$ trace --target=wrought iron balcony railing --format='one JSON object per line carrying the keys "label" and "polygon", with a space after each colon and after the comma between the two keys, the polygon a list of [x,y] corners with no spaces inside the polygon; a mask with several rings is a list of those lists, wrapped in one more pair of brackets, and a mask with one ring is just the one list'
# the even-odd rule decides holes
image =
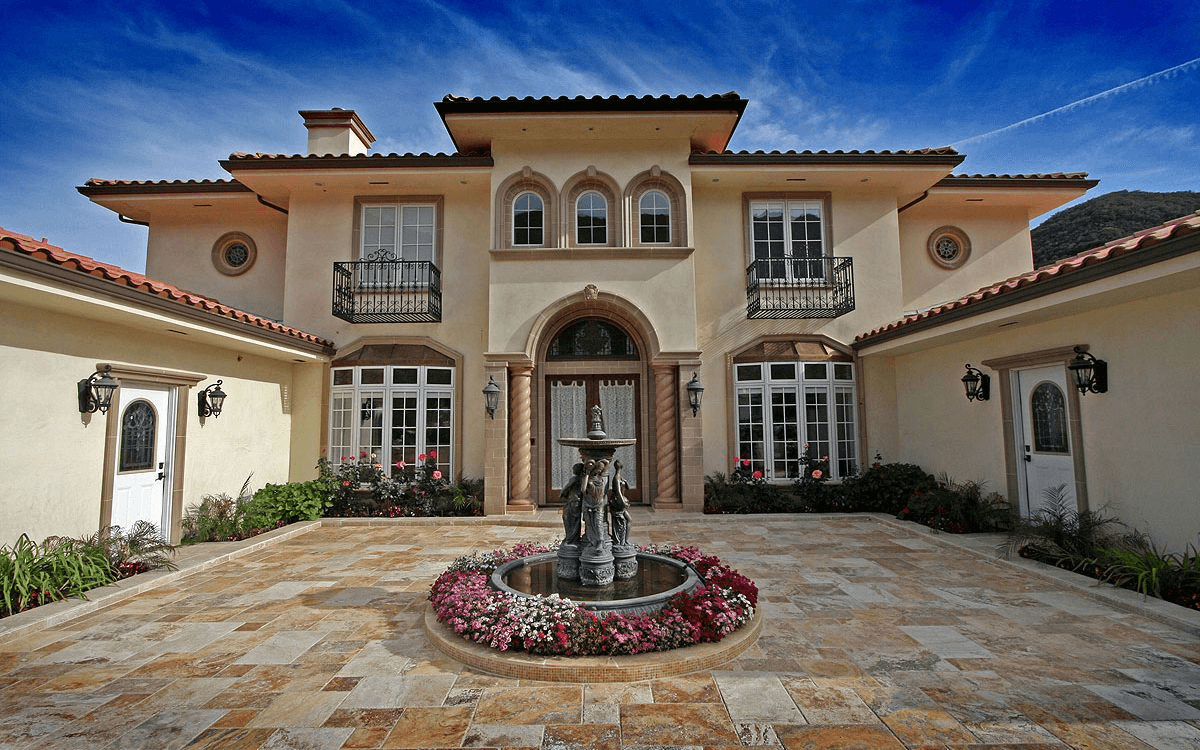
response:
{"label": "wrought iron balcony railing", "polygon": [[437,266],[428,261],[398,261],[390,252],[383,251],[371,255],[367,260],[335,263],[332,305],[332,315],[352,323],[427,322],[440,322],[442,314],[441,274]]}
{"label": "wrought iron balcony railing", "polygon": [[836,318],[855,309],[852,258],[821,257],[817,258],[780,258],[754,260],[747,269],[747,313],[749,318]]}

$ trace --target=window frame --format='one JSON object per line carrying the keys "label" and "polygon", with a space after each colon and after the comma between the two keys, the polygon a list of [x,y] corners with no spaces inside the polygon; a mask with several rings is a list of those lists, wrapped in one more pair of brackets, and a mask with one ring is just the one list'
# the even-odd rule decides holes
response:
{"label": "window frame", "polygon": [[[427,454],[431,448],[437,452],[436,467],[447,477],[452,477],[457,469],[457,448],[459,412],[457,389],[460,368],[456,365],[395,364],[351,365],[331,368],[329,420],[327,435],[328,456],[331,464],[339,465],[343,456],[354,461],[364,451],[368,454],[375,452],[386,473],[393,472],[399,459],[413,466],[420,454]],[[398,455],[395,441],[395,398],[415,396],[416,438],[409,455]],[[363,428],[361,414],[367,398],[379,399],[378,407],[372,406],[372,425]],[[416,370],[416,382],[397,382],[397,371]],[[364,372],[382,370],[382,382],[364,382]],[[379,431],[379,441],[369,440],[370,445],[363,445],[363,430]],[[433,405],[442,418],[435,426],[430,424],[431,398],[439,401]],[[448,382],[430,382],[430,372],[448,372]],[[336,384],[338,373],[351,373],[350,383]],[[438,432],[437,441],[431,445],[429,438],[431,429]],[[406,442],[398,445],[401,452],[410,447]]]}
{"label": "window frame", "polygon": [[[806,286],[829,283],[829,260],[832,256],[834,244],[831,231],[831,196],[827,193],[746,193],[744,197],[744,211],[746,254],[746,266],[750,267],[756,261],[778,261],[780,273],[759,274],[760,279],[788,285]],[[781,204],[782,236],[777,240],[783,244],[783,254],[777,258],[768,254],[762,258],[756,256],[755,217],[755,208],[767,204]],[[796,239],[793,235],[793,222],[790,218],[792,204],[807,204],[819,209],[820,255],[794,255]],[[819,264],[819,273],[812,275],[813,264]],[[767,263],[768,271],[776,270],[775,263]],[[806,273],[797,272],[802,266]]]}
{"label": "window frame", "polygon": [[[576,196],[574,202],[574,226],[576,245],[581,246],[609,246],[611,228],[609,220],[610,212],[610,200],[604,193],[594,187],[587,187]],[[604,223],[602,229],[604,234],[602,239],[596,240],[595,236],[597,229],[595,225],[588,227],[586,231],[591,233],[592,238],[586,241],[582,237],[582,233],[586,230],[580,224],[583,210],[580,205],[583,200],[593,195],[602,203],[603,217]],[[596,209],[594,206],[586,210],[592,212],[590,216],[594,222]]]}
{"label": "window frame", "polygon": [[[637,217],[638,245],[661,245],[670,246],[673,240],[672,235],[672,215],[671,196],[659,187],[652,187],[641,192],[637,199]],[[657,221],[648,227],[645,221],[647,214],[643,206],[643,201],[653,196],[659,198],[665,203],[666,219],[665,227],[660,226]],[[666,229],[666,239],[657,239],[657,234],[660,229]],[[646,228],[651,230],[655,238],[650,240],[645,239]],[[660,215],[652,213],[651,216]],[[658,208],[652,207],[652,211]]]}
{"label": "window frame", "polygon": [[[751,470],[761,471],[767,481],[778,483],[794,481],[798,472],[804,444],[810,444],[810,456],[816,460],[828,455],[830,480],[842,480],[857,473],[861,466],[857,398],[857,373],[853,363],[830,360],[773,359],[762,361],[732,363],[730,374],[733,382],[732,419],[736,457],[751,460]],[[823,377],[809,376],[817,364],[825,368]],[[813,419],[813,409],[823,414],[823,419]],[[785,374],[788,367],[792,367],[792,375]]]}
{"label": "window frame", "polygon": [[[356,196],[354,206],[355,210],[351,243],[351,258],[358,261],[369,260],[371,253],[364,253],[366,236],[364,229],[367,208],[394,207],[397,212],[397,220],[394,225],[395,239],[395,261],[427,261],[439,269],[442,267],[442,256],[444,232],[444,198],[440,195],[387,195],[385,196]],[[430,253],[431,258],[403,257],[403,244],[402,240],[403,224],[400,220],[406,207],[411,208],[427,207],[432,209]],[[377,252],[382,247],[378,244],[373,246]]]}
{"label": "window frame", "polygon": [[[528,189],[523,189],[511,200],[511,233],[509,238],[511,247],[542,247],[546,245],[546,236],[547,230],[546,225],[547,211],[546,200],[538,192]],[[528,232],[533,231],[533,226],[519,227],[517,219],[518,213],[518,203],[527,196],[536,199],[540,205],[541,219],[536,229],[540,234],[538,241],[518,242],[517,233],[519,229]]]}

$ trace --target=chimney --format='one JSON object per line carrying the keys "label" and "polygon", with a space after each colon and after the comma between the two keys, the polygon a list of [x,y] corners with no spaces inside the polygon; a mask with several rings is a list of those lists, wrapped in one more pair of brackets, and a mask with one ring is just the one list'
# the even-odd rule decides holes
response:
{"label": "chimney", "polygon": [[366,153],[376,139],[354,110],[334,108],[329,110],[302,110],[298,112],[304,119],[304,124],[308,131],[308,155],[356,155]]}

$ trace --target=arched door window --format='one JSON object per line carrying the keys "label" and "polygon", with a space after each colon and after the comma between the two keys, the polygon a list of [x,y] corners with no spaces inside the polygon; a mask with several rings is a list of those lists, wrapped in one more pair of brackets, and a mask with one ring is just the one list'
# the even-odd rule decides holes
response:
{"label": "arched door window", "polygon": [[1034,447],[1035,451],[1047,453],[1068,453],[1066,402],[1062,390],[1053,382],[1043,382],[1034,388],[1030,396]]}
{"label": "arched door window", "polygon": [[640,242],[645,243],[669,243],[671,239],[670,234],[670,202],[668,198],[661,190],[650,190],[643,194],[639,201]]}
{"label": "arched door window", "polygon": [[524,192],[517,197],[513,204],[513,244],[523,246],[542,245],[544,241],[544,205],[541,197],[532,192]]}
{"label": "arched door window", "polygon": [[140,399],[130,404],[125,410],[121,422],[121,438],[119,471],[146,471],[154,468],[156,424],[157,416],[152,406],[148,401]]}
{"label": "arched door window", "polygon": [[605,244],[607,240],[607,201],[598,191],[590,190],[580,195],[576,202],[576,216],[577,238],[578,244]]}
{"label": "arched door window", "polygon": [[608,322],[590,319],[577,322],[566,327],[552,339],[547,355],[547,360],[588,359],[638,359],[636,344],[622,329]]}

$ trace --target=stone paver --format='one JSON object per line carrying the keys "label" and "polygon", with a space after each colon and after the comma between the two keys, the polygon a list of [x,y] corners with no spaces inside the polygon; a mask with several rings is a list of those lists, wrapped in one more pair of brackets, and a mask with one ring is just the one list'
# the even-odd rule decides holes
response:
{"label": "stone paver", "polygon": [[717,671],[625,684],[538,684],[481,674],[456,663],[431,646],[421,626],[428,584],[456,555],[529,541],[552,541],[562,529],[549,514],[501,522],[433,521],[327,526],[254,544],[233,557],[211,544],[183,551],[183,572],[114,597],[108,606],[80,605],[76,616],[60,605],[38,628],[0,620],[0,748],[295,748],[520,747],[552,750],[693,747],[851,748],[1200,748],[1200,629],[1195,618],[1105,592],[1066,574],[994,559],[991,540],[943,535],[875,516],[698,517],[638,510],[633,527],[636,542],[689,543],[720,556],[758,582],[765,621],[757,643]]}

